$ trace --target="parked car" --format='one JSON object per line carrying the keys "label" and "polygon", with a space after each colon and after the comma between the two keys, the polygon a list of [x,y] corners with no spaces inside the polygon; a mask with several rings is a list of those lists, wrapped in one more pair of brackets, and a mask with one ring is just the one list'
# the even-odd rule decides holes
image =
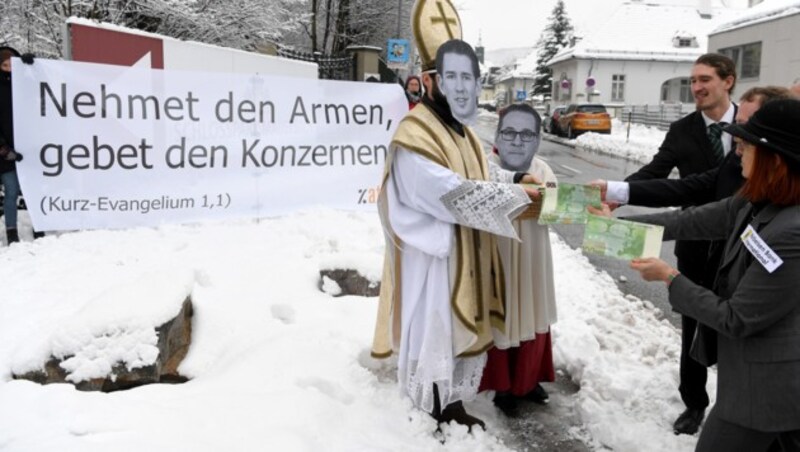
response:
{"label": "parked car", "polygon": [[556,106],[553,110],[551,115],[544,118],[543,123],[543,128],[545,132],[556,135],[560,135],[561,133],[558,123],[559,118],[563,113],[566,109],[566,106]]}
{"label": "parked car", "polygon": [[478,107],[486,110],[492,112],[496,112],[497,110],[496,100],[491,100],[487,101],[479,102]]}
{"label": "parked car", "polygon": [[589,131],[608,134],[611,130],[611,119],[605,107],[599,104],[570,104],[565,111],[558,119],[558,126],[565,136],[569,138],[575,138],[580,134]]}

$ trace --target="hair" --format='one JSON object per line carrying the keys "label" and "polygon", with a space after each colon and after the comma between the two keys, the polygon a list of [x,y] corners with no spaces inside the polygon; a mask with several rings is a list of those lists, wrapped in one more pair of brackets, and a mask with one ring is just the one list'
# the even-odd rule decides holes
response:
{"label": "hair", "polygon": [[530,114],[534,117],[536,124],[535,130],[537,134],[540,132],[541,126],[541,118],[537,111],[529,105],[520,103],[518,104],[512,104],[500,110],[498,114],[498,124],[497,129],[498,133],[502,128],[503,120],[507,114],[514,112],[518,112]]}
{"label": "hair", "polygon": [[480,78],[480,69],[477,56],[473,48],[467,43],[458,39],[453,39],[448,41],[447,41],[437,49],[436,58],[436,65],[437,69],[441,69],[443,66],[443,61],[445,53],[453,53],[466,56],[471,59],[473,72],[476,80]]}
{"label": "hair", "polygon": [[737,81],[736,66],[732,59],[721,54],[713,53],[708,53],[698,57],[694,64],[696,65],[701,64],[714,68],[718,77],[724,80],[729,77],[733,77],[733,82],[729,90],[728,89],[729,94],[733,93]]}
{"label": "hair", "polygon": [[418,83],[421,91],[423,90],[423,86],[422,81],[420,77],[416,75],[409,75],[406,80],[403,88],[407,90],[411,80],[416,80]]}
{"label": "hair", "polygon": [[17,56],[16,54],[7,48],[3,49],[0,49],[0,63],[4,62],[12,57]]}
{"label": "hair", "polygon": [[761,146],[755,145],[755,151],[751,173],[740,190],[739,194],[753,203],[766,202],[781,206],[800,205],[800,167],[788,165],[782,156]]}
{"label": "hair", "polygon": [[781,99],[793,99],[795,97],[790,90],[784,87],[776,86],[766,86],[764,87],[753,87],[744,92],[740,97],[740,101],[753,102],[759,102],[762,106],[768,102]]}

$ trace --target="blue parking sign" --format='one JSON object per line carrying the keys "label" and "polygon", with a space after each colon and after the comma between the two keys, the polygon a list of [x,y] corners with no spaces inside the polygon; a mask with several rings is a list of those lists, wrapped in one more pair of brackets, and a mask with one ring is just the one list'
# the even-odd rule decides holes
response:
{"label": "blue parking sign", "polygon": [[406,64],[409,62],[410,44],[409,40],[405,39],[389,39],[387,46],[387,63],[393,63]]}

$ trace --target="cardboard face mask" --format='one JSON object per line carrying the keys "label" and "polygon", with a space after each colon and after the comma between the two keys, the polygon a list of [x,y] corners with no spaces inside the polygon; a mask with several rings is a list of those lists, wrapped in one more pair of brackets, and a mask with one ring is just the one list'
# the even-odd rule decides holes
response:
{"label": "cardboard face mask", "polygon": [[537,125],[537,120],[533,114],[523,111],[510,111],[503,118],[499,124],[495,142],[501,162],[501,166],[505,169],[520,172],[527,172],[535,155],[538,150],[541,140]]}
{"label": "cardboard face mask", "polygon": [[476,74],[477,58],[470,46],[462,41],[458,41],[463,47],[447,51],[452,40],[443,45],[444,49],[440,62],[437,66],[437,81],[440,92],[445,96],[454,118],[463,124],[470,125],[474,123],[477,117],[478,99],[481,88],[480,75]]}

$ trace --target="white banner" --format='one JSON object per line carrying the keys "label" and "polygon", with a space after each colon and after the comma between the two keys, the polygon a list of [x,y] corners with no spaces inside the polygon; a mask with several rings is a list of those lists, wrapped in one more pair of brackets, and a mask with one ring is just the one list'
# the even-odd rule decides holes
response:
{"label": "white banner", "polygon": [[60,230],[143,226],[214,219],[273,216],[312,206],[352,209],[373,209],[391,136],[408,108],[400,85],[328,81],[267,76],[160,70],[39,59],[31,66],[14,60],[13,84],[15,145],[24,158],[16,167],[35,230]]}

